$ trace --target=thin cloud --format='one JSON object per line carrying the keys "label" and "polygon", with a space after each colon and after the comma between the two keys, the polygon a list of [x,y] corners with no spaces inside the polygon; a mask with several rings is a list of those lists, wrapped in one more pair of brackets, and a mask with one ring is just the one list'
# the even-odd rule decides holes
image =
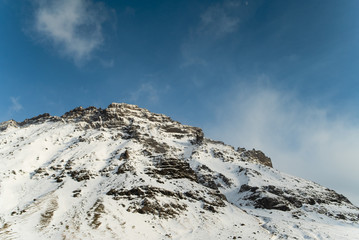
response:
{"label": "thin cloud", "polygon": [[223,4],[217,4],[209,7],[202,13],[200,17],[201,21],[198,30],[201,34],[205,34],[212,35],[218,38],[222,37],[237,30],[240,20],[238,16],[234,15],[235,9],[241,5],[236,5],[232,2],[227,2]]}
{"label": "thin cloud", "polygon": [[105,68],[111,68],[115,65],[115,61],[113,59],[107,60],[103,60],[101,59],[100,61],[101,65]]}
{"label": "thin cloud", "polygon": [[2,119],[0,122],[4,120],[5,121],[9,120],[9,119],[14,117],[14,115],[24,109],[21,103],[20,102],[19,97],[10,97],[10,103],[12,103],[8,106],[7,110],[3,116],[1,116],[1,120]]}
{"label": "thin cloud", "polygon": [[181,46],[181,52],[183,59],[183,61],[180,68],[196,65],[204,67],[208,66],[208,62],[206,57],[209,52],[211,52],[214,47],[218,42],[220,40],[225,38],[239,29],[240,21],[239,12],[241,5],[239,1],[223,1],[225,2],[209,5],[204,11],[199,14],[199,22],[190,30],[188,38],[183,43]]}
{"label": "thin cloud", "polygon": [[190,41],[192,42],[187,42],[181,45],[181,52],[183,60],[182,65],[181,63],[180,68],[184,68],[193,65],[202,66],[206,66],[208,65],[207,61],[203,59],[204,51],[201,51],[201,49],[206,49],[203,45],[205,45],[205,43],[203,43],[202,47],[199,42],[198,42]]}
{"label": "thin cloud", "polygon": [[297,176],[312,180],[331,188],[347,196],[359,206],[359,192],[357,188],[359,181],[357,176],[359,149],[359,125],[346,116],[333,118],[330,110],[305,103],[292,94],[271,88],[257,87],[244,87],[237,90],[235,95],[231,95],[232,99],[217,106],[217,114],[218,122],[209,129],[210,136],[221,139],[233,145],[259,149],[263,151],[272,158],[274,166],[279,169]]}
{"label": "thin cloud", "polygon": [[35,31],[39,34],[46,40],[50,41],[58,50],[61,55],[72,58],[76,63],[80,63],[90,59],[93,52],[103,44],[104,37],[102,31],[102,25],[106,19],[106,12],[104,6],[99,3],[95,3],[89,0],[65,0],[61,1],[51,0],[39,0],[37,3],[37,9],[35,13]]}
{"label": "thin cloud", "polygon": [[11,113],[16,112],[17,112],[23,109],[23,107],[20,103],[19,101],[19,97],[15,98],[16,97],[10,97],[10,98],[12,105],[10,107],[10,111]]}
{"label": "thin cloud", "polygon": [[139,85],[141,86],[135,91],[131,93],[130,100],[134,102],[137,102],[141,100],[144,100],[152,104],[157,103],[159,100],[159,93],[157,89],[149,82]]}

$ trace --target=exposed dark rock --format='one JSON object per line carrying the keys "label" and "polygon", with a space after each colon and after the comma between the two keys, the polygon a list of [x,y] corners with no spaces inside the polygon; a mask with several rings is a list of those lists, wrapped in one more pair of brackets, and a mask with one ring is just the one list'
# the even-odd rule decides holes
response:
{"label": "exposed dark rock", "polygon": [[293,196],[285,196],[285,199],[288,201],[297,208],[303,207],[301,206],[303,205],[302,202],[300,200]]}
{"label": "exposed dark rock", "polygon": [[285,202],[282,202],[275,198],[265,197],[264,197],[257,199],[255,202],[255,206],[256,208],[273,209],[284,211],[289,211],[290,209]]}
{"label": "exposed dark rock", "polygon": [[197,176],[195,172],[189,165],[189,163],[179,159],[170,158],[164,159],[166,158],[161,158],[157,161],[156,168],[151,169],[147,169],[147,174],[158,174],[164,176],[169,179],[186,178],[192,181],[198,182]]}
{"label": "exposed dark rock", "polygon": [[99,219],[100,219],[101,215],[101,214],[105,213],[105,207],[101,200],[97,200],[96,202],[87,214],[90,216],[92,215],[92,220],[89,225],[94,229],[96,229],[102,224]]}
{"label": "exposed dark rock", "polygon": [[242,157],[244,157],[258,161],[259,163],[269,167],[273,167],[272,163],[270,158],[265,155],[262,151],[253,149],[254,150],[247,150],[244,148],[239,148],[238,147],[237,152],[241,153]]}
{"label": "exposed dark rock", "polygon": [[81,142],[85,142],[87,140],[81,136],[79,136],[78,141]]}
{"label": "exposed dark rock", "polygon": [[163,128],[165,132],[170,133],[184,134],[188,134],[189,132],[182,128],[175,126],[164,126]]}
{"label": "exposed dark rock", "polygon": [[138,138],[139,136],[138,129],[133,120],[133,117],[137,117],[153,123],[159,123],[164,132],[189,135],[199,135],[199,140],[201,134],[199,134],[198,128],[182,125],[179,123],[164,115],[152,113],[147,110],[134,105],[122,103],[112,103],[105,109],[98,109],[94,107],[85,108],[79,107],[72,110],[64,114],[61,118],[67,121],[74,121],[76,122],[83,121],[88,123],[90,127],[95,128],[107,127],[108,128],[123,128],[127,132],[127,136],[122,136],[125,138]]}
{"label": "exposed dark rock", "polygon": [[110,195],[114,197],[115,200],[117,200],[121,198],[121,197],[126,198],[133,198],[138,197],[145,198],[143,197],[149,198],[153,198],[158,195],[173,197],[177,199],[183,199],[183,195],[181,193],[169,191],[169,190],[153,187],[145,185],[146,186],[135,187],[129,190],[119,189],[112,189],[106,193],[106,195]]}
{"label": "exposed dark rock", "polygon": [[204,134],[202,130],[202,129],[194,127],[191,127],[192,130],[194,130],[194,134],[195,138],[190,142],[194,145],[201,145],[203,142],[204,138]]}
{"label": "exposed dark rock", "polygon": [[224,175],[220,173],[216,176],[218,179],[221,179],[227,187],[231,187],[233,183],[232,182],[231,180]]}
{"label": "exposed dark rock", "polygon": [[[326,215],[333,218],[340,218],[329,213],[326,209],[322,207],[318,208],[318,204],[331,204],[340,205],[344,203],[348,203],[346,198],[342,195],[328,189],[325,191],[318,193],[312,190],[305,192],[299,189],[294,189],[280,188],[272,185],[264,186],[260,188],[243,184],[239,190],[239,193],[243,193],[242,194],[243,199],[247,201],[247,205],[252,205],[257,208],[271,209],[284,211],[288,211],[291,209],[300,208],[306,204],[311,207],[315,211],[320,214]],[[355,217],[347,215],[346,218],[351,217],[354,219]],[[309,184],[308,188],[313,188]],[[295,219],[299,214],[295,214]]]}
{"label": "exposed dark rock", "polygon": [[137,139],[137,140],[139,139],[141,134],[140,133],[138,130],[139,126],[136,126],[131,124],[131,125],[126,126],[122,128],[123,132],[127,135],[123,136],[123,139]]}
{"label": "exposed dark rock", "polygon": [[22,122],[18,123],[19,126],[23,126],[29,124],[35,124],[42,123],[48,120],[53,121],[57,121],[61,120],[57,117],[54,117],[49,114],[49,113],[45,113],[29,119],[26,119]]}
{"label": "exposed dark rock", "polygon": [[128,160],[130,157],[129,151],[128,150],[124,150],[126,151],[122,153],[121,154],[119,158],[119,160]]}
{"label": "exposed dark rock", "polygon": [[203,185],[212,189],[217,190],[220,185],[215,182],[213,176],[208,174],[204,175],[200,175],[198,178],[198,182]]}
{"label": "exposed dark rock", "polygon": [[328,192],[330,196],[328,200],[330,202],[335,203],[339,203],[339,204],[344,202],[347,203],[351,204],[351,203],[344,195],[336,193],[334,190],[327,189]]}
{"label": "exposed dark rock", "polygon": [[[51,199],[49,202],[47,207],[43,213],[41,213],[40,218],[39,224],[41,229],[42,229],[48,226],[52,220],[54,213],[58,208],[58,203],[56,199]],[[26,210],[22,210],[20,213],[21,214],[24,212],[26,212]]]}
{"label": "exposed dark rock", "polygon": [[152,148],[156,153],[165,153],[169,150],[169,146],[165,143],[160,143],[155,140],[151,138],[146,138],[142,140],[142,141],[146,147]]}
{"label": "exposed dark rock", "polygon": [[73,197],[77,197],[81,196],[81,189],[76,189],[78,190],[74,190],[73,193]]}
{"label": "exposed dark rock", "polygon": [[131,165],[129,161],[126,161],[126,162],[119,166],[116,172],[116,174],[123,174],[127,172],[135,172],[135,168]]}
{"label": "exposed dark rock", "polygon": [[83,169],[79,170],[69,171],[68,173],[71,177],[73,179],[79,182],[82,181],[86,180],[90,180],[94,175],[95,174],[89,173],[91,172],[85,169]]}
{"label": "exposed dark rock", "polygon": [[219,151],[213,150],[212,153],[213,151],[213,155],[215,158],[219,158],[223,160],[224,160],[224,157],[223,153]]}
{"label": "exposed dark rock", "polygon": [[276,187],[272,185],[267,185],[269,186],[265,186],[264,185],[263,190],[279,196],[283,195],[284,193],[282,189],[276,188]]}
{"label": "exposed dark rock", "polygon": [[204,209],[211,212],[216,213],[217,213],[217,212],[214,207],[210,205],[204,204],[203,206],[203,210]]}
{"label": "exposed dark rock", "polygon": [[131,200],[142,199],[142,204],[137,204],[131,207],[129,210],[143,214],[145,213],[149,214],[152,213],[158,214],[160,217],[163,216],[175,215],[181,213],[177,210],[184,210],[184,204],[176,203],[168,205],[162,205],[157,202],[157,197],[167,197],[173,200],[178,201],[185,199],[187,199],[190,201],[201,201],[204,205],[208,211],[217,212],[216,208],[222,207],[226,206],[225,201],[227,201],[226,197],[222,194],[209,191],[207,193],[209,197],[205,198],[199,193],[188,191],[183,193],[170,191],[162,188],[159,188],[146,185],[135,187],[129,190],[123,189],[111,189],[105,194],[111,196],[115,200],[119,200],[125,198]]}
{"label": "exposed dark rock", "polygon": [[160,218],[164,218],[166,219],[170,217],[171,218],[175,217],[177,215],[186,210],[187,206],[186,204],[170,203],[161,204],[159,201],[150,201],[149,199],[145,198],[142,202],[140,206],[131,207],[129,210],[133,210],[133,212],[137,212],[141,214],[148,214],[152,215],[157,216]]}
{"label": "exposed dark rock", "polygon": [[209,143],[223,145],[225,145],[223,141],[219,141],[207,138],[204,140]]}
{"label": "exposed dark rock", "polygon": [[244,192],[248,191],[255,192],[260,188],[254,186],[250,186],[246,184],[242,184],[244,185],[241,185],[239,192]]}
{"label": "exposed dark rock", "polygon": [[18,127],[19,125],[16,121],[12,120],[8,120],[10,121],[7,121],[0,123],[0,131],[3,131],[9,128],[10,127]]}
{"label": "exposed dark rock", "polygon": [[197,170],[203,170],[209,172],[213,172],[209,167],[203,164],[202,164],[198,166]]}
{"label": "exposed dark rock", "polygon": [[306,198],[306,203],[311,204],[309,205],[314,205],[316,203],[314,199],[312,198],[308,198],[307,200]]}

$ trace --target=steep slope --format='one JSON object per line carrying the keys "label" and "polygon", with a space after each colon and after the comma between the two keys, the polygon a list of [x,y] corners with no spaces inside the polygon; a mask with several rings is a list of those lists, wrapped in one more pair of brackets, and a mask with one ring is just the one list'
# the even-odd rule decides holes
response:
{"label": "steep slope", "polygon": [[46,114],[18,123],[13,120],[0,124],[0,239],[198,239],[359,239],[359,209],[353,205],[343,196],[312,182],[282,173],[272,168],[271,160],[260,151],[239,149],[205,138],[201,129],[183,125],[161,114],[155,114],[133,105],[112,103],[107,109],[87,108],[77,108],[57,118]]}

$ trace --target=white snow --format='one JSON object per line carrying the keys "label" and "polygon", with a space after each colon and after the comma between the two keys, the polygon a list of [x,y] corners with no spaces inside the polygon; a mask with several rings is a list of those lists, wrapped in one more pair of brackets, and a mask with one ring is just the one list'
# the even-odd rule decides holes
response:
{"label": "white snow", "polygon": [[[146,185],[156,188],[182,194],[188,191],[196,192],[204,197],[205,201],[213,201],[214,190],[185,178],[169,179],[163,176],[154,176],[148,173],[149,169],[156,168],[156,158],[142,154],[146,147],[139,141],[132,139],[115,138],[116,134],[122,133],[120,129],[101,128],[97,129],[85,129],[85,124],[47,121],[39,124],[31,124],[21,127],[9,127],[0,133],[0,239],[174,239],[335,239],[359,239],[359,221],[339,220],[320,213],[315,208],[325,207],[332,213],[349,213],[358,216],[359,210],[351,205],[313,205],[304,204],[300,208],[287,211],[255,208],[244,200],[239,190],[243,184],[260,187],[271,185],[284,189],[307,189],[309,185],[312,191],[322,192],[325,188],[311,182],[282,173],[274,169],[254,163],[246,161],[230,146],[205,140],[201,145],[192,144],[193,137],[185,135],[181,138],[174,137],[172,133],[163,132],[158,126],[149,124],[139,117],[133,117],[133,121],[138,123],[142,131],[159,143],[168,145],[170,150],[166,154],[166,158],[175,158],[188,163],[198,174],[202,173],[198,168],[204,165],[213,171],[211,176],[225,176],[231,183],[230,187],[218,177],[216,183],[221,184],[220,191],[229,200],[215,212],[204,209],[204,200],[196,201],[186,198],[181,199],[159,194],[149,201],[156,201],[162,206],[174,204],[186,206],[184,210],[178,210],[178,214],[172,217],[161,217],[149,214],[141,214],[132,210],[143,200],[134,197],[130,199],[123,196],[116,200],[112,196],[107,194],[111,189],[130,190],[136,187],[140,188]],[[77,181],[71,176],[71,172],[86,171],[90,179]],[[116,174],[117,169],[124,164],[135,169],[122,174]],[[126,149],[129,153],[130,159],[119,159]],[[223,153],[224,159],[214,156],[214,150]],[[291,216],[297,211],[302,213],[298,219]],[[245,169],[246,175],[239,170]]]}

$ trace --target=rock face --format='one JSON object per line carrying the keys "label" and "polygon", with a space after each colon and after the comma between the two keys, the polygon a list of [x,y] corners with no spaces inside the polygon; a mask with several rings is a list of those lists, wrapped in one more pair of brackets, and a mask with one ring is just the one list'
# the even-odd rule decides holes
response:
{"label": "rock face", "polygon": [[164,115],[152,113],[135,105],[112,103],[105,109],[77,107],[60,117],[43,114],[19,123],[12,120],[0,124],[0,224],[0,239],[143,239],[344,239],[355,239],[359,234],[359,209],[343,196],[331,190],[314,183],[282,173],[273,168],[271,159],[259,150],[235,149],[231,146],[206,138],[200,128],[183,125]]}
{"label": "rock face", "polygon": [[262,151],[253,149],[254,150],[247,150],[244,148],[239,148],[238,147],[237,152],[241,153],[242,158],[246,159],[247,160],[257,162],[257,163],[271,167],[273,167],[271,159],[265,155]]}

